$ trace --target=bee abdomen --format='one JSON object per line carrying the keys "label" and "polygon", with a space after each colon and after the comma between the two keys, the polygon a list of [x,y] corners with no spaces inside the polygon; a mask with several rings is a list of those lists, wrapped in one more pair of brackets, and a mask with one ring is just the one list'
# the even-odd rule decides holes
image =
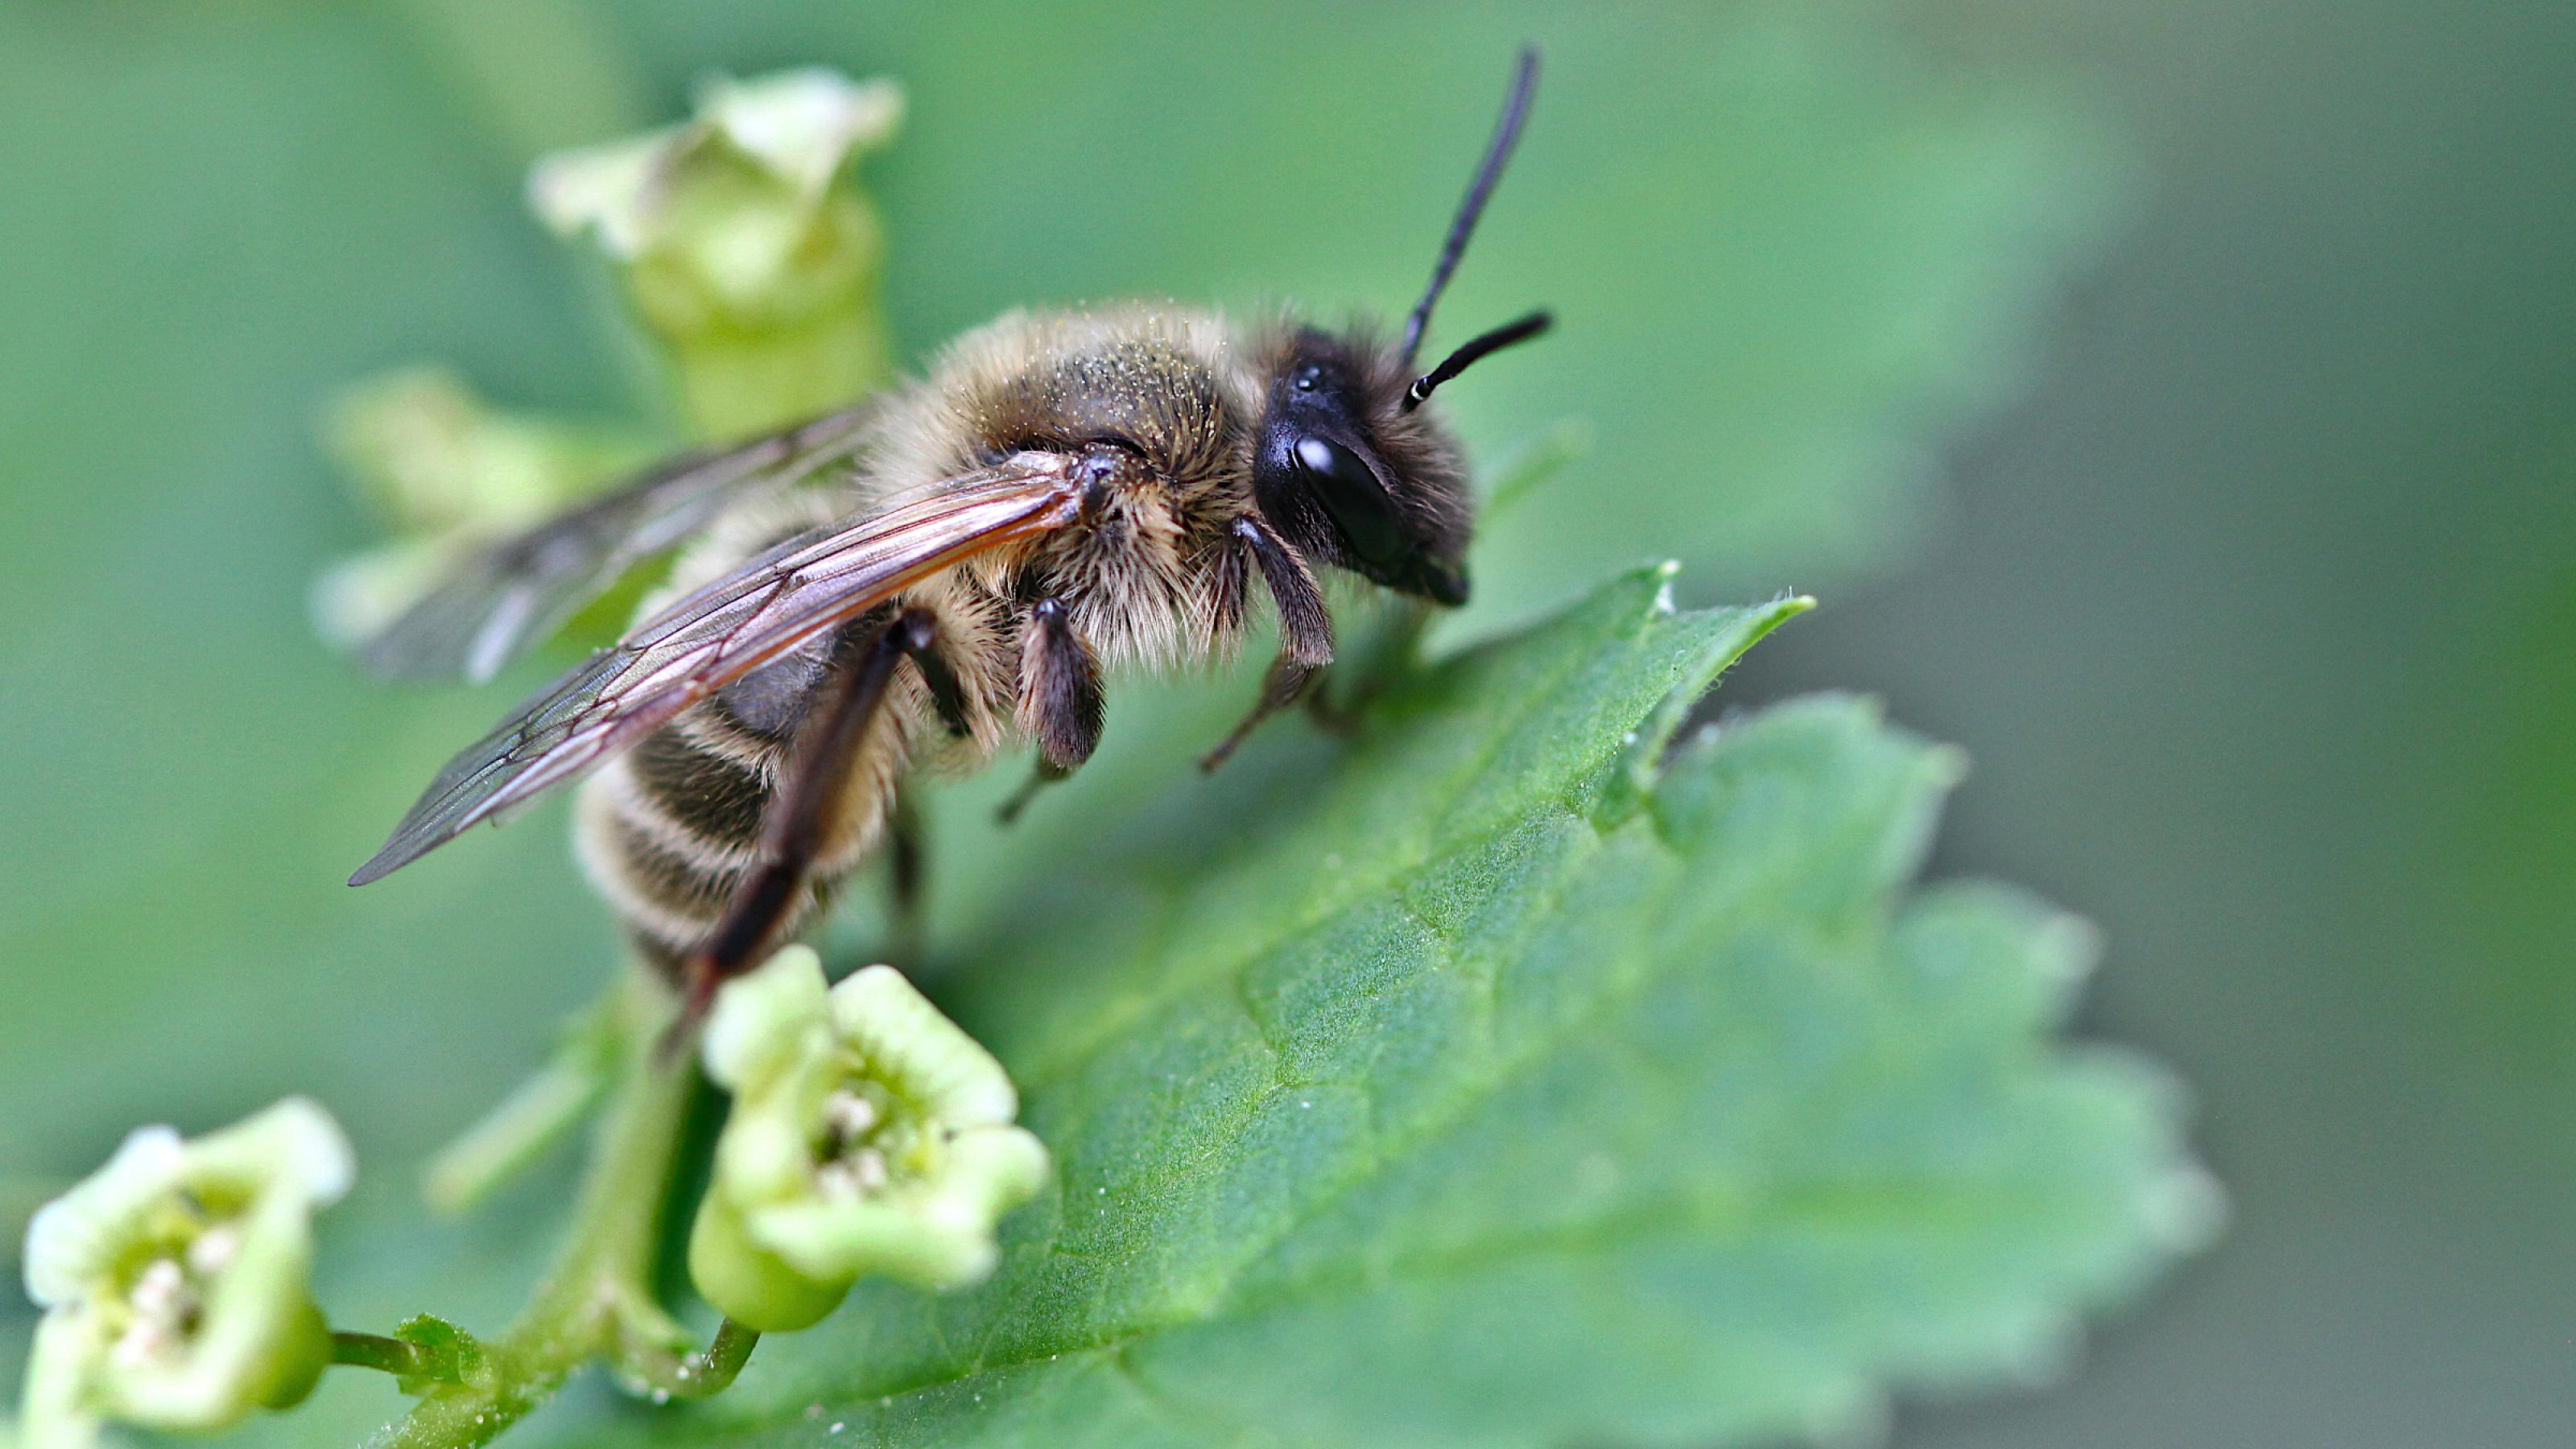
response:
{"label": "bee abdomen", "polygon": [[686,840],[693,853],[744,851],[758,841],[771,792],[768,778],[781,751],[774,747],[756,752],[726,752],[703,741],[682,725],[653,733],[623,760],[629,818],[648,822]]}
{"label": "bee abdomen", "polygon": [[[722,706],[709,702],[650,736],[625,756],[611,762],[583,792],[577,835],[583,864],[638,946],[663,965],[672,965],[697,948],[720,919],[761,852],[763,823],[772,795],[771,781],[786,747],[747,737],[722,716]],[[840,877],[817,872],[791,912],[791,927],[824,904]]]}
{"label": "bee abdomen", "polygon": [[[594,882],[645,956],[667,969],[675,966],[705,942],[763,856],[767,820],[804,700],[771,701],[747,713],[727,693],[700,703],[611,762],[582,791],[577,828],[578,853]],[[879,720],[862,747],[864,763],[834,812],[835,826],[779,927],[789,935],[827,907],[880,829],[907,733],[899,716]]]}

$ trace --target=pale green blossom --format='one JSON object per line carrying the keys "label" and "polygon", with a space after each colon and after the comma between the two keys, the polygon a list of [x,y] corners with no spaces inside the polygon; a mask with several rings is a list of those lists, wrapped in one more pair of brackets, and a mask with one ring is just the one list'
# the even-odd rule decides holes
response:
{"label": "pale green blossom", "polygon": [[841,404],[882,382],[888,366],[876,286],[882,255],[882,228],[873,207],[848,179],[851,160],[888,142],[903,115],[903,92],[889,80],[856,82],[826,69],[804,69],[741,82],[719,79],[702,88],[694,121],[634,138],[544,158],[531,172],[528,197],[539,216],[560,235],[592,237],[617,273],[640,319],[671,356],[692,420],[701,432],[717,436],[754,431]]}
{"label": "pale green blossom", "polygon": [[[479,546],[528,527],[594,492],[602,481],[642,461],[649,450],[609,429],[514,413],[492,407],[450,368],[426,365],[392,371],[352,387],[337,399],[324,422],[323,442],[358,494],[387,527],[388,543],[334,563],[317,580],[312,596],[313,620],[326,641],[351,650],[360,648]],[[505,660],[481,657],[467,662],[470,677],[488,678]]]}
{"label": "pale green blossom", "polygon": [[301,1400],[332,1356],[329,1330],[311,1295],[312,1213],[346,1193],[355,1167],[347,1141],[329,1115],[310,1101],[290,1098],[224,1130],[187,1142],[167,1126],[132,1132],[105,1167],[38,1211],[29,1226],[24,1262],[27,1292],[44,1311],[25,1384],[21,1431],[27,1449],[54,1449],[88,1442],[101,1418],[179,1431],[220,1429],[258,1406],[282,1407]]}
{"label": "pale green blossom", "polygon": [[1034,1135],[1014,1125],[1017,1096],[1002,1066],[890,967],[872,965],[827,990],[817,956],[796,946],[723,991],[708,1022],[703,1049],[708,1074],[734,1093],[733,1111],[718,1143],[714,1178],[691,1235],[690,1264],[699,1291],[737,1322],[770,1332],[807,1326],[831,1310],[860,1275],[882,1274],[934,1289],[979,1282],[996,1264],[995,1223],[1042,1186],[1049,1166]]}
{"label": "pale green blossom", "polygon": [[[716,440],[748,435],[836,408],[882,384],[891,372],[877,289],[883,239],[875,211],[851,178],[852,159],[887,143],[902,117],[903,93],[890,81],[855,82],[819,68],[703,87],[695,121],[542,160],[530,174],[529,200],[551,229],[594,239],[637,317],[668,358],[692,435]],[[325,443],[391,534],[387,544],[337,562],[316,581],[311,610],[322,636],[388,673],[412,673],[413,662],[371,651],[386,627],[482,546],[560,512],[648,455],[633,434],[491,408],[449,369],[422,366],[391,373],[350,390],[325,422]],[[489,678],[524,641],[506,630],[481,641],[460,663],[468,678]]]}

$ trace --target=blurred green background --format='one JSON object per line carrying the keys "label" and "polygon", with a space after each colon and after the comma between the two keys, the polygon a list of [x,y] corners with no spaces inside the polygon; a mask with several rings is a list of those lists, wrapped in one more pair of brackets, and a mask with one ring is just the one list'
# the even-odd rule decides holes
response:
{"label": "blurred green background", "polygon": [[[1464,636],[1507,625],[1636,557],[1681,554],[1700,600],[1812,589],[1826,601],[1729,680],[1726,708],[1829,685],[1886,694],[1897,719],[1972,752],[1938,868],[2022,880],[2103,923],[2112,946],[2085,1027],[2159,1055],[2191,1082],[2235,1218],[2221,1247],[2094,1336],[2072,1381],[2016,1398],[1905,1408],[1902,1445],[2558,1445],[2576,1422],[2576,988],[2576,550],[2576,7],[2315,0],[1542,6],[951,5],[0,0],[0,973],[0,1214],[18,1215],[145,1119],[209,1127],[290,1089],[323,1097],[352,1128],[368,1172],[328,1239],[324,1294],[356,1322],[421,1307],[497,1323],[543,1247],[560,1169],[467,1224],[424,1227],[408,1205],[408,1168],[515,1077],[604,972],[609,938],[545,815],[356,894],[338,884],[440,758],[485,726],[511,693],[372,688],[310,640],[302,600],[313,571],[371,536],[311,443],[314,412],[339,386],[384,366],[439,357],[509,404],[619,417],[644,394],[582,273],[518,204],[529,156],[678,114],[695,76],[819,62],[908,82],[912,119],[866,174],[891,226],[888,305],[908,357],[1009,305],[1146,293],[1399,311],[1418,284],[1519,38],[1544,41],[1551,65],[1529,143],[1443,313],[1450,337],[1544,300],[1564,330],[1454,389],[1463,431],[1490,458],[1571,417],[1594,429],[1591,455],[1490,528]],[[1062,809],[1004,856],[959,833],[942,861],[956,912],[1008,909],[1010,871],[1085,817]],[[385,1385],[333,1381],[316,1408],[264,1433],[333,1443],[395,1407]],[[1131,743],[1128,773],[1190,810],[1185,768]],[[1159,695],[1117,701],[1111,739],[1151,740]],[[0,1305],[0,1362],[16,1363],[29,1315]]]}

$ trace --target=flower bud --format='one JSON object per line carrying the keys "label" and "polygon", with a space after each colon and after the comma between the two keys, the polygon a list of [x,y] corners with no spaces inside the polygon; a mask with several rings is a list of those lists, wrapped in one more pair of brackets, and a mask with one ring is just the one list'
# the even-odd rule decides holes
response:
{"label": "flower bud", "polygon": [[852,158],[886,144],[902,116],[903,94],[890,80],[857,83],[829,70],[807,68],[746,82],[716,81],[701,91],[694,121],[644,136],[544,158],[529,177],[530,204],[559,235],[594,237],[647,330],[674,363],[691,420],[703,435],[722,438],[760,431],[843,404],[882,383],[889,369],[877,293],[883,234],[875,210],[848,178]]}
{"label": "flower bud", "polygon": [[[391,540],[377,548],[336,561],[317,579],[312,598],[313,621],[326,640],[347,650],[361,646],[457,566],[473,548],[530,526],[576,502],[648,455],[638,440],[603,429],[502,411],[486,403],[451,369],[422,365],[391,372],[357,385],[337,399],[323,425],[324,444],[360,496],[386,523]],[[488,677],[500,660],[475,662],[474,676]]]}

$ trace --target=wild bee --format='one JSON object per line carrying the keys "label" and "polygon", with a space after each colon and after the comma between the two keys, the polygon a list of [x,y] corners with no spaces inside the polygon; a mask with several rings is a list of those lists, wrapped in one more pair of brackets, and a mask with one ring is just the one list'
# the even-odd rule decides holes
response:
{"label": "wild bee", "polygon": [[372,882],[461,833],[581,776],[576,842],[586,870],[639,950],[683,986],[693,1007],[810,922],[886,835],[908,771],[979,767],[1011,741],[1034,743],[1039,781],[1064,777],[1090,757],[1103,729],[1103,672],[1172,669],[1220,658],[1242,636],[1258,587],[1275,608],[1281,645],[1254,708],[1206,762],[1211,765],[1263,717],[1296,701],[1334,654],[1334,630],[1316,574],[1327,565],[1441,606],[1465,602],[1471,505],[1461,448],[1425,403],[1468,366],[1551,325],[1543,310],[1471,338],[1426,372],[1415,363],[1428,321],[1519,138],[1535,87],[1537,54],[1523,50],[1502,113],[1421,296],[1392,340],[1360,324],[1334,331],[1290,316],[1242,327],[1206,310],[1165,304],[1009,314],[957,341],[925,378],[785,432],[671,464],[480,555],[372,639],[363,658],[383,674],[487,676],[649,556],[689,540],[628,634],[542,691],[444,768],[352,884]]}

